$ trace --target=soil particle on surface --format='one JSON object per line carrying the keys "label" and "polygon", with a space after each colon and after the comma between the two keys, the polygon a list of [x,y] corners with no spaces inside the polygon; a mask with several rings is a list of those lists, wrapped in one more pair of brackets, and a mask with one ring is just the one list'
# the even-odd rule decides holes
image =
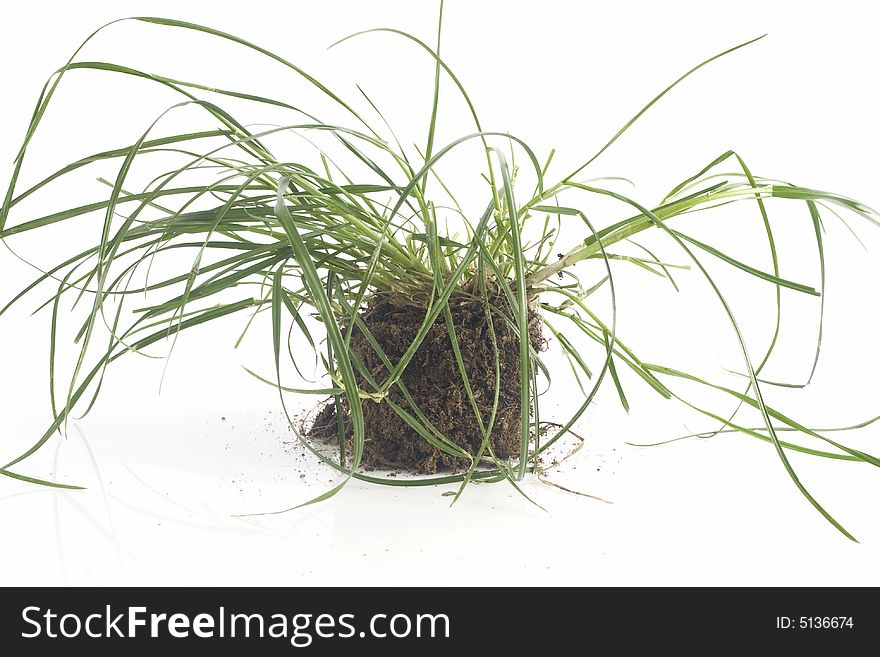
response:
{"label": "soil particle on surface", "polygon": [[[489,303],[493,308],[490,327],[484,299],[464,294],[454,295],[448,302],[456,337],[470,386],[484,422],[488,422],[496,392],[496,348],[500,379],[498,406],[490,442],[494,455],[500,459],[516,458],[520,448],[520,380],[519,340],[514,325],[504,315],[510,315],[505,299],[498,293],[489,295]],[[477,455],[482,441],[482,435],[464,384],[442,314],[432,326],[403,373],[401,381],[420,411],[437,432],[472,455]],[[469,466],[469,459],[446,453],[429,443],[394,410],[393,404],[415,417],[415,412],[400,387],[395,384],[384,401],[362,400],[366,437],[361,465],[366,469],[397,470],[421,474],[461,470]],[[413,341],[426,313],[426,306],[392,294],[373,294],[360,316],[392,364],[398,362]],[[350,349],[380,385],[387,379],[389,371],[362,331],[354,330]],[[310,439],[331,444],[338,441],[337,403],[330,401],[318,414],[309,432]],[[541,322],[533,310],[530,314],[529,334],[533,349],[542,350]],[[347,407],[340,403],[347,439],[352,439]],[[358,372],[358,384],[363,390],[372,391],[375,387]]]}

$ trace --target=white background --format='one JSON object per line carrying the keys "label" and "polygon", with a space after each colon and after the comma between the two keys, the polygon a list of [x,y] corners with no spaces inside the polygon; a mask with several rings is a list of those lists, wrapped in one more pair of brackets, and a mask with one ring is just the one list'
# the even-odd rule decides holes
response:
{"label": "white background", "polygon": [[[0,479],[0,584],[41,584],[878,584],[880,473],[866,465],[791,456],[806,485],[863,543],[853,545],[826,523],[797,492],[769,445],[731,435],[649,449],[627,447],[712,427],[625,378],[633,409],[624,414],[611,386],[577,427],[588,447],[550,478],[614,502],[606,505],[527,480],[524,487],[547,511],[525,502],[507,485],[475,486],[450,510],[444,488],[402,489],[353,484],[328,502],[280,515],[236,518],[235,514],[272,511],[306,501],[328,488],[332,475],[290,447],[274,392],[247,376],[241,365],[270,370],[270,346],[265,322],[238,351],[231,347],[242,326],[238,320],[181,338],[159,394],[162,363],[132,357],[116,363],[94,412],[18,468],[23,472],[89,486],[71,494]],[[453,2],[446,4],[443,55],[467,87],[487,129],[514,132],[543,156],[557,147],[551,179],[583,162],[657,91],[703,58],[766,31],[770,37],[701,71],[663,100],[590,169],[589,175],[623,175],[636,182],[635,197],[649,204],[728,148],[735,148],[758,174],[841,193],[879,206],[876,18],[867,2],[741,2],[714,7],[709,3]],[[423,141],[431,89],[432,62],[410,44],[389,35],[371,35],[329,51],[325,47],[351,32],[377,26],[397,27],[433,41],[436,8],[431,2],[187,3],[151,2],[7,3],[0,6],[1,178],[5,181],[43,82],[95,27],[122,15],[166,15],[211,25],[259,43],[301,65],[347,98],[357,99],[356,81],[368,91],[407,143]],[[825,348],[814,386],[797,394],[768,389],[769,400],[809,426],[839,426],[877,414],[876,385],[880,230],[852,218],[867,252],[829,215],[827,242],[829,275]],[[648,361],[690,368],[727,383],[723,368],[741,368],[729,326],[695,271],[680,274],[681,295],[648,274],[621,272],[620,335]],[[96,73],[78,73],[65,82],[25,165],[23,185],[84,154],[131,143],[156,115],[178,99],[147,84]],[[309,108],[311,95],[287,72],[234,47],[147,25],[121,24],[100,35],[81,58],[130,64],[174,77],[272,95]],[[0,320],[0,455],[5,463],[41,435],[50,418],[47,389],[48,314],[29,315],[51,289],[46,288]],[[703,238],[762,268],[770,268],[754,208],[744,207],[686,224]],[[780,357],[766,372],[770,378],[804,379],[815,334],[815,304],[787,294]],[[818,286],[808,215],[784,202],[770,211],[781,236],[783,276]],[[741,319],[754,356],[766,347],[772,288],[730,275],[713,263]],[[71,239],[98,234],[89,219],[9,243],[40,265],[50,264]],[[42,194],[39,203],[13,212],[13,224],[105,193],[92,175]],[[445,85],[438,144],[470,131],[464,106]],[[4,251],[0,256],[0,296],[4,301],[31,280],[34,272]],[[578,399],[557,358],[562,383],[550,394],[547,414]],[[845,436],[853,444],[876,454],[877,429]],[[644,240],[669,255],[669,245],[655,235]]]}

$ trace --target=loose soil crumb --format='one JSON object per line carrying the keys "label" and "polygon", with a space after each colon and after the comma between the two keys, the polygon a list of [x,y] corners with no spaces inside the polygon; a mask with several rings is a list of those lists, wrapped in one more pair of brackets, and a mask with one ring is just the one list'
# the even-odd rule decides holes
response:
{"label": "loose soil crumb", "polygon": [[[437,431],[472,455],[479,451],[482,436],[457,365],[445,322],[441,314],[431,328],[402,375],[402,381],[417,406]],[[389,401],[415,415],[399,386],[395,385],[382,403],[364,399],[365,440],[362,464],[366,469],[399,470],[421,474],[463,469],[469,465],[468,459],[448,454],[433,446],[394,411]],[[449,306],[457,340],[471,388],[484,422],[489,418],[495,393],[495,368],[496,356],[484,302],[480,298],[460,293],[451,298]],[[500,374],[499,403],[490,443],[494,454],[501,459],[517,457],[520,445],[520,382],[519,342],[514,326],[497,310],[493,310],[492,317]],[[413,341],[426,313],[426,305],[388,294],[375,294],[368,301],[360,317],[392,363],[396,363]],[[351,350],[381,385],[389,372],[362,332],[356,329],[352,335]],[[331,400],[318,414],[308,434],[311,439],[332,444],[338,441],[336,404]],[[540,320],[532,310],[529,325],[530,340],[536,351],[544,348]],[[491,306],[510,316],[505,299],[497,291],[488,298]],[[348,411],[341,403],[347,440],[352,439]],[[375,389],[358,374],[358,385],[365,390]]]}

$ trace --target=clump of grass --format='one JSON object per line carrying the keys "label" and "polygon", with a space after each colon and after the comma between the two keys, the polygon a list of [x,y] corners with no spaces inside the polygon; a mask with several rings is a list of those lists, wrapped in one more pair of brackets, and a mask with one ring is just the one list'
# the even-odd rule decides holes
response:
{"label": "clump of grass", "polygon": [[[795,486],[828,521],[849,538],[853,538],[803,486],[788,459],[789,452],[880,465],[877,458],[810,429],[765,403],[761,374],[777,346],[782,291],[823,298],[825,274],[822,213],[844,210],[877,224],[876,212],[846,197],[754,175],[738,153],[727,151],[673,188],[659,204],[648,206],[617,190],[605,179],[582,180],[580,175],[656,102],[697,70],[756,41],[745,42],[709,58],[674,81],[622,126],[600,150],[569,174],[551,181],[548,172],[554,152],[542,159],[519,137],[485,129],[461,82],[439,55],[439,29],[435,49],[410,34],[391,29],[369,30],[403,38],[430,57],[434,68],[434,94],[427,137],[419,149],[404,149],[368,96],[363,113],[296,65],[248,41],[211,28],[172,19],[140,17],[126,20],[213,37],[275,61],[335,104],[349,121],[330,124],[281,100],[183,81],[107,62],[77,60],[79,51],[47,81],[27,130],[0,213],[0,239],[92,216],[102,221],[79,225],[100,235],[95,244],[44,272],[4,307],[1,313],[45,282],[56,287],[44,305],[51,308],[50,378],[53,421],[37,442],[0,469],[3,475],[39,484],[71,487],[20,474],[17,467],[61,430],[75,408],[88,412],[95,402],[109,365],[127,353],[147,354],[149,346],[176,338],[179,333],[237,313],[248,317],[246,329],[259,313],[271,316],[274,376],[253,375],[274,387],[283,405],[290,394],[330,398],[338,411],[338,453],[329,453],[297,430],[306,448],[344,475],[342,482],[311,502],[330,498],[352,478],[383,484],[408,486],[458,482],[460,495],[470,481],[517,483],[540,468],[540,459],[578,422],[602,386],[613,384],[625,409],[629,406],[618,369],[628,368],[661,397],[680,401],[718,424],[715,433],[733,431],[770,443]],[[669,366],[644,362],[619,337],[612,260],[627,262],[674,281],[669,266],[644,249],[643,256],[623,255],[614,249],[648,229],[664,234],[712,289],[738,339],[748,383],[737,391]],[[182,99],[146,128],[133,144],[80,158],[21,192],[17,183],[30,144],[63,78],[78,70],[111,72],[174,90]],[[431,330],[438,324],[444,328],[479,435],[478,449],[467,448],[438,429],[405,385],[405,373]],[[370,430],[363,417],[366,404],[387,404],[421,440],[465,465],[457,471],[427,477],[387,478],[360,469]],[[769,272],[747,264],[675,227],[676,217],[733,203],[753,205],[760,216],[773,264]],[[713,257],[776,288],[776,331],[759,361],[753,361],[729,303],[702,261]],[[802,204],[819,252],[820,289],[782,277],[767,199],[786,199]],[[95,163],[118,163],[117,174],[97,201],[15,223],[10,217],[18,204],[65,176]],[[459,346],[451,305],[465,296],[482,305],[495,360],[495,398],[478,397],[469,380],[467,360]],[[583,394],[582,403],[559,424],[542,423],[540,390],[551,377],[530,334],[537,317],[545,335],[566,355]],[[423,316],[406,350],[390,358],[362,318],[366,302],[377,295],[421,300]],[[468,144],[479,144],[487,189],[484,209],[475,215],[464,210],[440,175],[439,163]],[[442,146],[435,142],[440,82],[447,77],[465,100],[473,119],[474,131]],[[71,377],[61,389],[55,384],[55,360],[61,299],[72,297],[83,311]],[[493,448],[493,426],[499,411],[499,389],[513,385],[518,399],[518,453],[501,459]],[[282,363],[288,358],[300,372],[290,341],[307,344],[325,374],[320,384],[291,387],[283,382]],[[287,112],[289,123],[256,131],[245,126],[220,104],[226,100]],[[738,412],[725,415],[699,406],[675,391],[675,381],[696,383],[736,400]],[[605,197],[629,209],[628,219],[597,226],[578,206],[587,197]],[[186,106],[199,108],[208,122],[202,131],[162,135],[163,120]],[[494,326],[511,330],[516,342],[517,380],[504,381]],[[161,155],[177,162],[139,190],[128,188],[137,166]],[[301,136],[312,153],[293,162],[275,156],[270,144],[289,133]],[[368,368],[352,346],[355,337],[371,346],[384,371]],[[181,252],[190,256],[175,273],[149,280],[156,260],[180,261]],[[736,416],[746,406],[761,414],[762,427],[746,427]],[[525,199],[514,191],[515,180],[531,176],[536,186]],[[821,441],[822,450],[779,436],[784,432]],[[575,264],[595,259],[600,273],[589,279]],[[610,312],[598,309],[590,297],[601,289],[610,300]],[[601,357],[590,364],[583,342],[599,345]],[[572,234],[579,235],[574,247],[556,255]],[[364,117],[368,113],[381,119],[375,127]]]}

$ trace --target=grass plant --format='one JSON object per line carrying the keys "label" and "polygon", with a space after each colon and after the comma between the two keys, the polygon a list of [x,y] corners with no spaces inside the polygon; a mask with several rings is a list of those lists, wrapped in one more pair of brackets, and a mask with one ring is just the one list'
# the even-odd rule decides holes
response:
{"label": "grass plant", "polygon": [[[167,18],[138,17],[124,20],[216,39],[276,62],[347,116],[347,122],[329,123],[282,100],[175,79],[109,62],[79,60],[80,49],[47,80],[30,120],[0,211],[0,237],[7,243],[18,235],[72,222],[96,236],[93,245],[43,272],[0,310],[1,314],[44,285],[53,289],[41,306],[51,313],[50,365],[52,422],[32,446],[3,465],[0,474],[45,486],[73,487],[21,474],[26,459],[63,431],[75,408],[84,414],[93,407],[110,364],[128,353],[149,354],[153,345],[173,343],[179,333],[239,314],[248,329],[256,315],[270,316],[274,373],[251,373],[276,391],[285,407],[291,395],[331,399],[347,408],[348,439],[341,425],[337,454],[329,453],[301,435],[304,446],[343,475],[339,484],[309,502],[328,499],[352,478],[394,486],[459,483],[457,498],[471,481],[519,483],[586,412],[602,386],[613,385],[624,408],[629,404],[620,373],[627,368],[659,396],[679,402],[711,420],[720,432],[735,432],[769,443],[793,484],[822,516],[847,537],[854,538],[809,492],[788,460],[792,452],[880,466],[876,457],[838,442],[826,431],[814,431],[766,403],[762,373],[778,344],[782,293],[813,296],[824,307],[823,217],[845,211],[876,225],[878,214],[852,198],[755,175],[738,153],[726,151],[675,186],[659,204],[645,205],[603,178],[585,179],[588,168],[649,109],[693,73],[757,40],[739,44],[698,64],[656,95],[580,166],[562,177],[549,175],[553,153],[541,157],[521,138],[484,127],[463,85],[439,54],[440,29],[433,45],[393,28],[367,31],[408,42],[433,62],[434,90],[428,133],[418,148],[404,148],[365,93],[357,109],[297,65],[253,43],[209,27]],[[680,253],[686,266],[707,282],[738,339],[746,381],[736,390],[664,364],[644,362],[623,340],[617,323],[614,263],[627,263],[674,281],[672,265],[641,249],[636,257],[617,250],[644,231],[661,232]],[[62,80],[79,71],[105,72],[173,90],[181,100],[146,127],[134,143],[85,156],[21,190],[19,173]],[[489,440],[499,403],[474,398],[450,313],[450,300],[463,294],[482,301],[489,325],[508,324],[519,339],[519,455],[498,459]],[[445,325],[469,401],[483,436],[480,450],[468,451],[437,430],[404,386],[402,376],[432,325]],[[393,409],[421,437],[442,452],[467,460],[468,468],[435,476],[388,478],[359,468],[368,432],[362,405],[388,403],[393,388],[407,400]],[[371,343],[388,370],[378,379],[351,350],[353,334],[371,335],[360,314],[369,298],[378,293],[424,299],[424,318],[413,342],[400,358],[389,359],[375,340]],[[761,220],[773,268],[757,268],[677,228],[676,218],[730,204],[750,206]],[[703,262],[712,258],[776,288],[775,337],[757,358],[748,346],[729,302]],[[767,200],[784,199],[804,207],[804,227],[815,239],[821,283],[818,288],[782,277]],[[538,312],[546,336],[566,356],[583,393],[581,404],[547,433],[540,406],[543,391],[553,394],[550,372],[529,339],[530,312]],[[42,216],[16,217],[18,204],[38,194],[47,194],[59,179],[95,165],[112,165],[115,174],[95,201]],[[467,146],[479,146],[487,196],[481,214],[466,213],[443,178],[439,164]],[[450,80],[472,114],[473,131],[449,143],[436,143],[440,85]],[[67,298],[80,315],[72,373],[62,381],[55,374],[59,316]],[[737,416],[697,405],[676,389],[684,381],[711,389],[761,416],[761,426],[747,426]],[[245,126],[223,107],[226,101],[287,112],[289,123],[257,130]],[[316,385],[291,385],[283,379],[289,359],[299,373],[305,344],[325,374]],[[582,211],[583,200],[602,196],[627,209],[626,219],[605,225]],[[198,108],[206,122],[199,131],[165,135],[165,119],[186,107]],[[137,166],[160,155],[178,163],[143,187],[130,187]],[[271,146],[278,137],[299,134],[311,152],[294,161],[276,157]],[[155,260],[182,261],[174,274],[150,277]],[[591,303],[600,290],[610,301],[610,311]],[[589,357],[583,341],[598,346],[600,358]],[[524,178],[535,182],[526,195],[516,183]],[[592,259],[593,268],[575,267]]]}

